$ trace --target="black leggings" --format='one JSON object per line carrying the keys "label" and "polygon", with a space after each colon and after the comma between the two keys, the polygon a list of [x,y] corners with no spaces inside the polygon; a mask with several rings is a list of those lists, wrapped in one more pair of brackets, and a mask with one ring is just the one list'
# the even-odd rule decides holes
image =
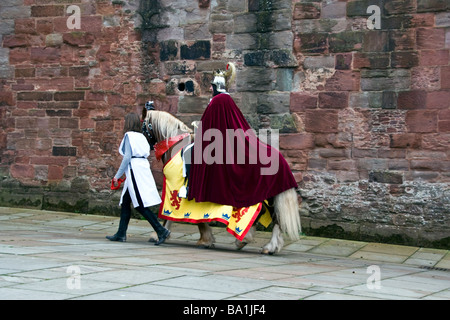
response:
{"label": "black leggings", "polygon": [[[158,234],[166,229],[161,225],[157,219],[156,215],[153,214],[148,208],[149,207],[144,207],[134,176],[133,170],[130,170],[133,187],[134,189],[139,206],[135,208],[141,215],[145,217],[147,221],[151,224],[154,229]],[[129,221],[131,217],[131,210],[132,200],[128,189],[123,196],[122,201],[121,215],[121,219],[125,219],[125,221]]]}

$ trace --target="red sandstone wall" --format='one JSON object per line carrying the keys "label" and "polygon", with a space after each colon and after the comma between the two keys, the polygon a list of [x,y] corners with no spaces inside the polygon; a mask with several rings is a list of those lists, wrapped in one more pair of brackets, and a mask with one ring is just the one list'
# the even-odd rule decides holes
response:
{"label": "red sandstone wall", "polygon": [[[159,108],[171,112],[187,123],[199,118],[210,97],[209,86],[211,71],[232,60],[238,67],[238,79],[231,92],[254,129],[270,127],[281,130],[280,148],[290,164],[299,184],[303,229],[312,231],[332,226],[347,234],[378,236],[402,235],[409,239],[448,239],[449,212],[450,126],[450,7],[446,0],[372,1],[368,0],[334,1],[245,0],[116,1],[108,0],[3,0],[0,4],[0,144],[1,204],[109,213],[116,204],[106,189],[119,163],[116,150],[120,141],[123,115],[131,110],[139,113],[145,100],[154,99]],[[367,29],[367,7],[374,4],[382,9],[381,29]],[[69,4],[81,7],[81,30],[69,30],[66,24]],[[192,82],[193,91],[180,91],[178,85]],[[160,164],[153,162],[156,178],[161,182]],[[138,16],[139,10],[149,15]]]}
{"label": "red sandstone wall", "polygon": [[[122,121],[125,113],[132,110],[141,111],[137,106],[142,89],[140,32],[135,32],[132,16],[125,13],[121,5],[115,5],[108,1],[63,1],[28,0],[24,1],[1,1],[2,32],[2,59],[7,62],[2,64],[0,86],[1,90],[0,99],[2,122],[0,133],[1,161],[2,173],[27,185],[37,185],[44,186],[82,176],[89,177],[90,187],[97,189],[105,188],[105,183],[111,176],[117,163],[116,152],[121,136]],[[75,4],[81,8],[81,29],[71,30],[66,26],[70,14],[66,13],[67,7]]]}

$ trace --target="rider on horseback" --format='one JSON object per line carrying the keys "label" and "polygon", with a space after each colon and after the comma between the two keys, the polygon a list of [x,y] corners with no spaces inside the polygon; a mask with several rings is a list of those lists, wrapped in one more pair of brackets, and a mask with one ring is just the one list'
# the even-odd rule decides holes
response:
{"label": "rider on horseback", "polygon": [[[211,150],[211,146],[215,141],[203,141],[206,139],[196,139],[194,144],[193,161],[191,167],[188,190],[188,200],[195,199],[198,203],[207,201],[241,208],[250,206],[263,201],[291,188],[297,188],[297,183],[284,157],[274,148],[258,139],[241,112],[227,91],[227,89],[235,78],[235,66],[229,62],[226,71],[219,71],[214,74],[214,78],[212,82],[213,96],[201,119],[199,134],[204,134],[209,130],[213,129],[221,133],[223,140],[221,149],[215,148],[215,152],[221,152],[227,159],[231,158],[244,157],[245,161],[213,163],[205,158],[205,149]],[[278,170],[269,174],[264,174],[270,165],[257,155],[265,154],[278,161]],[[242,136],[230,135],[230,132],[242,131]],[[198,155],[202,155],[200,161]]]}

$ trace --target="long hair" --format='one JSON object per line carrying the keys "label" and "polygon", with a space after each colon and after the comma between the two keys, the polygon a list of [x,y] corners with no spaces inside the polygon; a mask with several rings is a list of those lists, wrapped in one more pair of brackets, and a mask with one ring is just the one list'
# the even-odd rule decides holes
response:
{"label": "long hair", "polygon": [[135,113],[128,113],[125,117],[125,122],[123,132],[125,133],[130,131],[137,132],[141,132],[141,124],[139,116]]}

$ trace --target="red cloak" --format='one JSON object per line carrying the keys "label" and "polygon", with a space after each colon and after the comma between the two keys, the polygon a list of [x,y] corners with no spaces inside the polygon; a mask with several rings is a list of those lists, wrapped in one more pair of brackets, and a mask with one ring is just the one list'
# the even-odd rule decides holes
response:
{"label": "red cloak", "polygon": [[196,133],[189,179],[188,200],[194,199],[198,202],[212,202],[241,208],[253,205],[263,201],[291,188],[297,188],[298,186],[288,164],[279,151],[257,138],[240,110],[229,95],[224,93],[214,96],[201,118],[201,125]]}

